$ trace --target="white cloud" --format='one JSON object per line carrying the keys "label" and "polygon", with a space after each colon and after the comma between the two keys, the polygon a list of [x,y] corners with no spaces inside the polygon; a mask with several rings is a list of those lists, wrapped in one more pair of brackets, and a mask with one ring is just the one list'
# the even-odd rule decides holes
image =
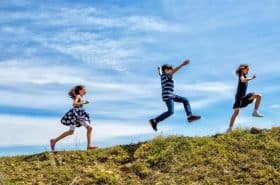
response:
{"label": "white cloud", "polygon": [[[69,128],[59,123],[60,118],[36,117],[19,116],[11,115],[5,115],[1,114],[0,117],[0,125],[6,129],[0,129],[0,146],[13,145],[47,145],[50,139],[56,137],[60,134]],[[149,124],[125,122],[125,121],[120,122],[104,120],[94,120],[93,126],[94,130],[93,135],[93,140],[97,146],[98,145],[98,141],[111,140],[117,137],[127,137],[143,135],[153,135],[154,131],[151,129]],[[74,136],[69,137],[62,141],[62,143],[82,143],[86,142],[86,130],[83,128],[78,128],[76,131]],[[163,131],[168,129],[162,128]]]}
{"label": "white cloud", "polygon": [[280,109],[280,104],[274,104],[269,107],[272,109]]}
{"label": "white cloud", "polygon": [[[29,83],[41,85],[53,83],[60,84],[69,84],[85,82],[85,78],[78,75],[81,70],[82,69],[68,66],[63,66],[53,65],[49,63],[45,64],[40,60],[36,61],[32,61],[24,59],[16,60],[0,61],[0,84],[5,85],[19,83]],[[81,71],[84,72],[86,71]]]}
{"label": "white cloud", "polygon": [[234,88],[235,88],[231,83],[225,82],[202,82],[198,83],[194,83],[185,85],[183,84],[179,84],[178,86],[182,89],[186,90],[188,92],[194,92],[194,94],[199,95],[199,93],[207,93],[210,95],[221,96],[232,96],[234,92]]}
{"label": "white cloud", "polygon": [[[91,111],[93,106],[95,111],[100,115],[104,115],[111,111],[109,115],[119,117],[125,119],[131,119],[137,117],[142,117],[147,114],[152,114],[154,109],[165,111],[165,105],[161,101],[161,96],[160,81],[147,77],[143,77],[132,82],[128,77],[128,81],[120,82],[116,79],[107,79],[107,77],[92,74],[87,68],[78,68],[67,66],[44,64],[40,62],[24,60],[9,60],[0,63],[0,83],[6,87],[0,92],[0,96],[5,98],[1,101],[1,105],[20,107],[25,107],[52,110],[62,110],[71,105],[71,100],[66,95],[68,90],[72,85],[81,84],[86,84],[89,93],[86,98],[93,100],[93,104],[89,108]],[[201,109],[232,98],[233,87],[223,82],[206,82],[190,84],[186,85],[180,82],[176,85],[178,90],[177,93],[190,99],[190,103],[194,109]],[[120,108],[129,113],[128,107],[142,107],[142,109],[135,108],[135,110],[131,110],[134,116],[130,114],[122,114],[123,110],[119,110],[115,105],[116,102],[121,103]],[[145,86],[141,85],[145,82]]]}

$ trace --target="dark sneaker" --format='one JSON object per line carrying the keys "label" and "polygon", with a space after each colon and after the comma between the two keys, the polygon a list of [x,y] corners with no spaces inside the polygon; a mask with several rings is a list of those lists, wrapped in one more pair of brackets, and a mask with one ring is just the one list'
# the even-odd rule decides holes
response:
{"label": "dark sneaker", "polygon": [[150,119],[152,120],[149,120],[149,122],[152,127],[154,131],[157,131],[157,124],[155,120],[154,119]]}
{"label": "dark sneaker", "polygon": [[194,121],[196,121],[202,118],[200,117],[202,116],[195,116],[191,115],[193,116],[188,117],[188,122],[190,123]]}

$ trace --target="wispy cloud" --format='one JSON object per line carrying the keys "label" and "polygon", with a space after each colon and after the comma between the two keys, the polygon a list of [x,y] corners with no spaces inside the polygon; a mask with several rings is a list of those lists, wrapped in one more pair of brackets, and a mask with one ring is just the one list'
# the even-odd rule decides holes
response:
{"label": "wispy cloud", "polygon": [[[36,1],[0,1],[0,50],[0,71],[1,101],[0,106],[17,110],[21,108],[31,110],[28,117],[19,117],[16,112],[0,116],[0,124],[7,124],[11,120],[11,129],[16,127],[21,121],[25,126],[18,126],[17,133],[22,128],[27,133],[37,133],[29,139],[23,140],[17,138],[24,143],[32,143],[35,138],[46,130],[50,132],[37,141],[43,142],[52,135],[57,134],[51,130],[58,125],[49,126],[48,122],[57,123],[61,117],[32,117],[32,109],[55,112],[59,115],[71,107],[71,101],[67,96],[67,91],[75,84],[85,84],[88,88],[87,98],[94,101],[85,108],[96,118],[96,127],[101,129],[95,133],[98,138],[106,139],[109,135],[101,130],[118,130],[118,124],[122,129],[112,135],[116,137],[142,134],[150,134],[150,128],[140,124],[147,124],[147,119],[167,109],[161,98],[160,80],[156,73],[156,66],[168,63],[177,64],[186,57],[190,58],[192,62],[187,71],[182,71],[174,77],[176,94],[188,97],[195,112],[204,112],[206,123],[208,119],[216,120],[227,125],[228,119],[219,115],[231,115],[231,106],[236,88],[236,78],[233,72],[235,67],[242,62],[250,63],[253,71],[259,75],[257,80],[250,84],[250,88],[264,93],[264,105],[276,110],[278,106],[275,101],[278,97],[279,88],[275,84],[279,83],[279,44],[277,40],[280,27],[276,24],[280,17],[278,11],[280,2],[271,0],[264,7],[263,2],[252,3],[240,1],[221,3],[217,3],[186,1],[171,1],[163,0],[155,3],[156,7],[139,8],[133,1],[127,2],[127,6],[118,6],[118,2],[109,3],[105,2],[101,3],[82,1],[73,6],[68,3],[59,2],[42,4]],[[176,119],[185,120],[185,114],[177,114]],[[16,144],[16,140],[8,135],[9,143]],[[176,120],[173,128],[169,133],[176,133]],[[275,117],[265,120],[269,123],[277,119]],[[176,106],[177,110],[183,111],[183,106]],[[228,103],[228,109],[219,107]],[[198,124],[200,131],[205,128]],[[218,130],[220,125],[211,128]],[[40,128],[41,123],[45,129]]]}
{"label": "wispy cloud", "polygon": [[[50,138],[56,137],[63,132],[69,128],[63,125],[56,119],[45,117],[38,117],[16,116],[6,115],[0,114],[1,126],[10,125],[5,129],[1,129],[0,134],[0,146],[15,145],[47,145]],[[129,137],[143,135],[154,135],[154,132],[150,128],[148,124],[136,123],[132,123],[123,121],[122,123],[111,120],[104,121],[100,120],[94,120],[93,123],[94,132],[93,139],[96,142],[100,141],[113,139],[117,137]],[[86,131],[83,127],[76,130],[75,135],[66,139],[61,143],[84,143],[86,140]],[[163,126],[162,131],[167,131],[169,130]]]}
{"label": "wispy cloud", "polygon": [[275,109],[280,109],[280,104],[274,104],[270,106],[270,108]]}

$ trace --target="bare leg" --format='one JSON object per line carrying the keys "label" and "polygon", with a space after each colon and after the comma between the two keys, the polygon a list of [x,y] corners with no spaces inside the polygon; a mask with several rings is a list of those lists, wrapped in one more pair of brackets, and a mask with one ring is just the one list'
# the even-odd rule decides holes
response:
{"label": "bare leg", "polygon": [[55,143],[64,138],[68,136],[73,134],[75,132],[72,130],[68,130],[70,131],[67,131],[63,133],[59,136],[56,138],[52,140],[56,142]]}
{"label": "bare leg", "polygon": [[260,94],[256,94],[254,95],[256,100],[255,105],[255,110],[258,110],[261,102],[261,98],[262,98]]}
{"label": "bare leg", "polygon": [[88,125],[90,126],[85,127],[87,128],[87,148],[88,150],[92,149],[96,149],[98,147],[94,147],[91,143],[92,135],[92,128],[93,130],[92,126]]}
{"label": "bare leg", "polygon": [[255,117],[263,117],[263,115],[258,112],[259,107],[261,102],[261,98],[262,98],[260,94],[255,93],[250,99],[251,100],[252,100],[256,99],[255,103],[255,107],[252,115]]}
{"label": "bare leg", "polygon": [[240,109],[241,108],[236,108],[235,107],[234,112],[230,120],[230,123],[229,128],[232,128],[234,124],[235,120],[239,113]]}
{"label": "bare leg", "polygon": [[92,146],[91,141],[92,128],[93,127],[89,126],[87,128],[87,147],[88,147]]}
{"label": "bare leg", "polygon": [[53,152],[55,149],[55,144],[60,140],[68,136],[73,134],[74,132],[74,130],[70,130],[68,131],[67,131],[61,134],[61,135],[54,139],[51,139],[50,142],[51,148]]}

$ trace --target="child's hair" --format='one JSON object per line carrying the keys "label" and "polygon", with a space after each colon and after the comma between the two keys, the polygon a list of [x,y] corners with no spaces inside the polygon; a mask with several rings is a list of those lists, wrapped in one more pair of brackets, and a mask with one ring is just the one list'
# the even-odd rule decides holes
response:
{"label": "child's hair", "polygon": [[164,64],[161,68],[162,73],[164,73],[166,69],[172,69],[173,68],[172,65],[168,64]]}
{"label": "child's hair", "polygon": [[236,70],[236,75],[240,75],[243,69],[245,69],[249,68],[249,65],[245,64],[243,64],[239,65],[239,66]]}
{"label": "child's hair", "polygon": [[70,98],[75,99],[76,95],[78,95],[80,90],[86,87],[82,85],[78,85],[76,86],[75,86],[70,90],[68,94]]}

